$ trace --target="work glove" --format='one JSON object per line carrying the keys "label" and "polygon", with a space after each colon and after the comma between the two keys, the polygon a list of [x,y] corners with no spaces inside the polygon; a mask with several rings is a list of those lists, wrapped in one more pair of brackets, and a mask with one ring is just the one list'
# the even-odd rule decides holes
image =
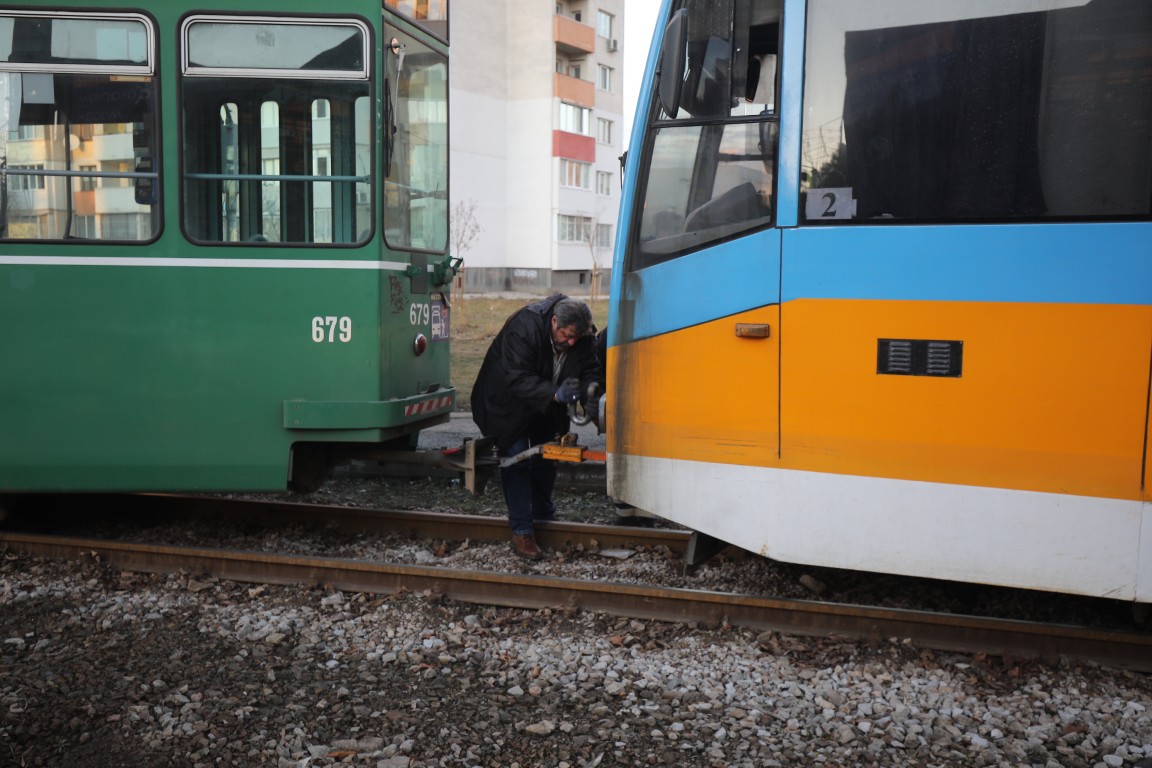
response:
{"label": "work glove", "polygon": [[565,405],[575,403],[580,400],[580,391],[579,380],[576,378],[568,378],[557,389],[554,396],[555,400],[560,403]]}

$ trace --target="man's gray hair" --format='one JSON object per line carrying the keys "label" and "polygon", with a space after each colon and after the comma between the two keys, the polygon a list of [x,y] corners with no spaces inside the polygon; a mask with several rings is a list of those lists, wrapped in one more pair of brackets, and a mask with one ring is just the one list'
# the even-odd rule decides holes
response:
{"label": "man's gray hair", "polygon": [[576,334],[583,336],[593,325],[592,314],[588,305],[577,299],[563,298],[554,305],[553,314],[556,318],[559,327],[564,328],[575,326]]}

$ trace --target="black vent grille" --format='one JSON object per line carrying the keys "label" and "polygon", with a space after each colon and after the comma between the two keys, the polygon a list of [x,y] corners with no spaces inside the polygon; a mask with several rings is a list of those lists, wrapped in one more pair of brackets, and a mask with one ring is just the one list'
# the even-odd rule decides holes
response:
{"label": "black vent grille", "polygon": [[889,339],[878,339],[877,370],[878,374],[947,377],[960,377],[962,373],[963,341]]}

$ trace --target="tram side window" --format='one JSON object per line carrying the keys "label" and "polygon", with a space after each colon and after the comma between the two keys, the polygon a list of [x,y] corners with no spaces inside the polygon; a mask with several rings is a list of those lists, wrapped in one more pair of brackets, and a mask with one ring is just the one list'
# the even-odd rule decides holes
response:
{"label": "tram side window", "polygon": [[385,139],[387,155],[384,220],[386,242],[392,247],[401,250],[444,252],[448,245],[448,86],[446,57],[411,37],[393,29],[389,34],[392,44],[384,49],[387,70]]}
{"label": "tram side window", "polygon": [[1026,220],[1044,218],[1147,218],[1152,204],[1152,5],[1145,0],[1025,0],[1011,4],[961,5],[951,0],[926,0],[913,6],[900,0],[810,0],[807,31],[802,158],[806,197],[800,219],[809,223],[860,221]]}
{"label": "tram side window", "polygon": [[778,3],[753,3],[748,0],[677,0],[665,34],[652,128],[646,138],[640,182],[643,198],[636,242],[630,250],[630,269],[639,270],[770,225],[774,220],[773,195],[779,122],[775,113],[780,10]]}
{"label": "tram side window", "polygon": [[204,242],[323,244],[365,243],[371,235],[372,116],[367,48],[368,30],[362,23],[334,21],[303,22],[199,17],[186,22],[183,90],[184,156],[184,228],[190,238]]}
{"label": "tram side window", "polygon": [[160,228],[159,192],[155,144],[157,140],[156,83],[152,73],[152,30],[143,17],[75,14],[59,18],[46,13],[0,12],[0,104],[8,104],[0,113],[0,239],[19,240],[151,241]]}

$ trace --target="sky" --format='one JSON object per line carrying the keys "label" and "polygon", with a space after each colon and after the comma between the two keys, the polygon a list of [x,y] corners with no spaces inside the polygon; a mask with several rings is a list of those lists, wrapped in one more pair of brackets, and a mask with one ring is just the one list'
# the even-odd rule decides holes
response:
{"label": "sky", "polygon": [[624,101],[624,128],[623,141],[625,150],[628,145],[641,81],[643,76],[656,18],[660,8],[661,0],[625,0],[623,51],[624,57],[623,89]]}

